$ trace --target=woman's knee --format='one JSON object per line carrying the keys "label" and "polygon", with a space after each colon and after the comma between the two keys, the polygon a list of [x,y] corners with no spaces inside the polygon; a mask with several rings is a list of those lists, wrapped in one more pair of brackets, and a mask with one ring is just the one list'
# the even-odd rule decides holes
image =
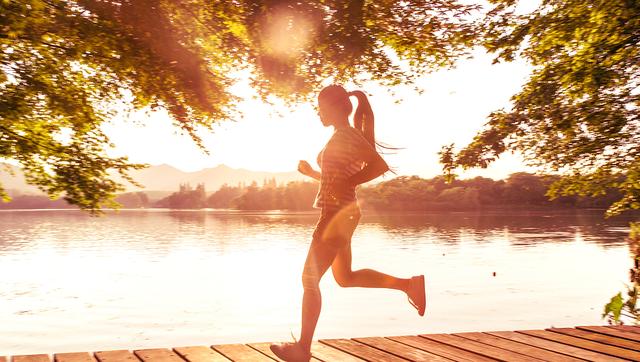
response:
{"label": "woman's knee", "polygon": [[333,267],[332,271],[335,280],[340,287],[352,287],[354,284],[354,273],[350,270],[345,270],[334,268]]}
{"label": "woman's knee", "polygon": [[302,276],[302,281],[303,289],[306,291],[319,291],[319,289],[320,277],[315,272],[308,270],[304,270]]}
{"label": "woman's knee", "polygon": [[330,266],[331,266],[335,258],[337,251],[335,247],[317,240],[313,240],[303,269],[302,278],[302,282],[304,290],[319,290],[319,284],[322,277]]}

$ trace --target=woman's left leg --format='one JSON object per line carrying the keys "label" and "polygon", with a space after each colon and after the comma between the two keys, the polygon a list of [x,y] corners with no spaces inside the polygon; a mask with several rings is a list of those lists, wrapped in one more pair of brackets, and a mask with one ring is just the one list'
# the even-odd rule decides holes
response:
{"label": "woman's left leg", "polygon": [[368,269],[352,270],[352,257],[351,244],[350,242],[339,250],[331,266],[334,277],[337,283],[342,287],[386,288],[408,292],[411,279],[398,278],[372,269]]}
{"label": "woman's left leg", "polygon": [[371,269],[352,270],[352,261],[351,238],[360,218],[359,210],[356,209],[352,214],[340,219],[342,221],[338,226],[346,237],[347,242],[339,249],[331,265],[333,274],[336,281],[340,286],[345,287],[384,288],[399,290],[406,293],[412,306],[417,309],[419,315],[423,317],[426,306],[426,295],[423,275],[416,276],[407,279],[399,278]]}

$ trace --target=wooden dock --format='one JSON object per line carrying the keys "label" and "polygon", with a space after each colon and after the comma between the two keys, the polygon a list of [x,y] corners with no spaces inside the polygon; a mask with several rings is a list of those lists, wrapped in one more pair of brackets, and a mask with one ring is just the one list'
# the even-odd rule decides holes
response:
{"label": "wooden dock", "polygon": [[[313,361],[398,361],[595,361],[640,361],[640,327],[630,326],[586,326],[573,328],[553,328],[542,330],[456,333],[452,334],[427,334],[414,336],[376,337],[345,339],[326,339],[314,343],[312,349]],[[252,343],[151,349],[66,353],[27,355],[0,357],[0,362],[61,362],[207,362],[230,361],[270,361],[279,360],[269,351],[269,343]]]}

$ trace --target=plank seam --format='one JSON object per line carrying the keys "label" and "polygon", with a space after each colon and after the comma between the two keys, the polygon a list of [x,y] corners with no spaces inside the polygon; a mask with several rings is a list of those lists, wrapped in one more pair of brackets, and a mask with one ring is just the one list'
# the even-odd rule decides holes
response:
{"label": "plank seam", "polygon": [[[105,352],[110,352],[108,351],[95,351],[89,353],[94,357],[96,361],[100,362],[101,361],[96,354],[98,353]],[[142,361],[134,352],[130,350],[125,350],[130,353],[136,361],[142,362]]]}
{"label": "plank seam", "polygon": [[362,359],[369,362],[374,362],[369,360],[363,357],[357,355],[346,350],[343,350],[342,348],[325,343],[323,340],[319,340],[319,343],[321,343],[328,347],[336,349],[342,352],[346,353],[355,357],[358,358]]}
{"label": "plank seam", "polygon": [[[617,355],[606,352],[593,349],[588,347],[578,346],[562,341],[555,340],[541,336],[534,336],[534,337],[543,339],[554,342],[559,343],[576,348],[582,349],[588,351],[597,353],[602,354],[606,356],[613,357],[620,359],[626,359]],[[585,340],[590,342],[600,344],[606,347],[614,347],[609,345],[601,343],[591,340]],[[557,333],[552,331],[547,331],[556,334],[563,336],[568,336],[565,334]],[[519,333],[526,335],[531,336],[531,335],[518,331],[514,332]],[[580,338],[584,340],[586,339]],[[569,337],[575,337],[571,336]]]}
{"label": "plank seam", "polygon": [[615,330],[627,331],[632,333],[636,333],[640,334],[640,325],[608,325],[604,327]]}
{"label": "plank seam", "polygon": [[[594,331],[590,330],[584,330],[580,329],[578,331],[590,333],[595,334],[612,339],[614,341],[604,340],[600,340],[592,339],[587,336],[584,336],[572,334],[567,331],[563,331],[551,330],[547,329],[547,331],[557,333],[568,336],[576,338],[580,338],[587,341],[592,342],[599,343],[603,345],[617,348],[629,351],[635,353],[640,353],[640,348],[636,348],[636,349],[618,344],[617,345],[615,341],[616,339],[622,342],[631,342],[640,343],[640,342],[607,334],[598,333]],[[573,328],[570,330],[578,330]],[[623,358],[618,356],[616,357]]]}
{"label": "plank seam", "polygon": [[[555,353],[574,358],[581,359],[585,360],[584,359],[571,354],[569,352],[565,352],[548,348],[549,347],[544,347],[531,345],[526,343],[517,341],[498,335],[491,334],[491,332],[481,332],[483,333],[510,341],[524,344],[533,347],[541,349],[546,351]],[[549,341],[551,340],[540,338],[536,336],[526,335],[525,333],[526,336],[544,341]],[[581,348],[571,345],[569,346],[576,348]],[[598,353],[600,352],[588,351],[594,353]],[[550,342],[554,342],[558,343],[560,342],[554,341]]]}
{"label": "plank seam", "polygon": [[230,356],[226,355],[228,354],[223,353],[223,351],[216,349],[214,345],[210,346],[209,347],[211,348],[222,355],[226,358],[230,360],[231,361],[233,361]]}
{"label": "plank seam", "polygon": [[[600,357],[622,359],[617,356],[612,356],[608,354],[602,352],[589,349],[573,345],[550,339],[532,335],[517,331],[513,331],[513,333],[517,333],[524,336],[531,338],[540,340],[544,342],[549,342],[558,344],[563,346],[572,348],[577,349],[590,354],[594,354]],[[541,348],[568,356],[581,359],[586,359],[583,357],[576,357],[576,355],[571,352],[551,349],[547,347],[538,347]],[[510,338],[500,336],[499,337],[508,339]]]}
{"label": "plank seam", "polygon": [[[465,337],[464,335],[452,334],[460,337],[478,343],[484,344],[484,345],[510,352],[519,354],[529,358],[540,359],[536,356],[529,355],[517,350],[513,350],[501,347],[484,342],[475,340],[476,339]],[[548,352],[554,352],[556,351],[551,351],[535,346],[524,343],[517,341],[506,339],[508,341],[532,348],[542,349]],[[483,332],[479,332],[488,336],[497,337]],[[495,358],[494,356],[490,358]],[[574,356],[569,356],[572,357]]]}
{"label": "plank seam", "polygon": [[256,348],[255,348],[249,344],[245,344],[245,345],[261,354],[272,360],[276,361],[278,361],[274,359],[269,355],[263,352]]}
{"label": "plank seam", "polygon": [[[604,336],[616,338],[636,343],[640,343],[638,340],[637,340],[619,335],[610,334],[603,331],[597,330],[587,329],[590,327],[581,326],[579,327],[574,328],[581,331],[582,331],[599,334]],[[615,329],[611,330],[615,332]],[[628,332],[631,333],[635,333],[633,332]],[[623,348],[627,348],[625,347],[620,347]],[[621,330],[619,331],[623,331],[625,330]]]}
{"label": "plank seam", "polygon": [[[336,349],[360,359],[370,362],[377,362],[367,358],[348,351],[339,347],[340,346],[334,346],[326,343],[322,340],[319,341],[319,342],[329,347]],[[353,342],[361,344],[365,346],[369,346],[368,345],[360,343],[356,341],[353,341]],[[383,351],[385,352],[393,355],[393,354],[387,351]],[[403,358],[401,359],[408,360],[404,358]]]}
{"label": "plank seam", "polygon": [[[364,342],[358,341],[354,339],[350,339],[353,341],[357,343],[365,345],[379,350],[383,352],[388,353],[397,357],[405,360],[412,361],[412,360],[397,354],[391,351],[382,349],[383,348],[379,348],[374,345],[369,344]],[[389,342],[399,343],[391,340],[389,340],[389,341],[391,341]],[[424,351],[425,352],[431,353],[432,352]],[[409,346],[409,347],[414,348],[416,347],[413,347]],[[364,338],[366,337],[361,337]]]}
{"label": "plank seam", "polygon": [[[188,362],[190,362],[189,359],[178,352],[177,349],[182,347],[172,347],[171,350],[177,355],[183,359]],[[207,348],[219,354],[224,358],[225,358],[230,361],[232,361],[231,359],[217,351],[210,346],[201,346]]]}
{"label": "plank seam", "polygon": [[[356,358],[358,360],[364,361],[362,360],[365,360],[358,356],[354,356],[353,354],[346,352],[343,351],[335,347],[322,343],[319,340],[315,342],[323,345],[323,347],[331,349],[336,351],[340,353],[343,353]],[[325,359],[316,355],[313,355],[313,351],[312,353],[312,358],[315,358],[323,362],[333,362],[333,360]]]}
{"label": "plank seam", "polygon": [[[451,360],[451,358],[447,356],[438,353],[442,353],[443,352],[434,351],[419,347],[413,346],[411,344],[405,343],[401,341],[397,341],[392,339],[390,339],[394,337],[383,337],[398,343],[404,344],[404,345],[421,350],[426,352],[431,353],[440,357]],[[436,341],[426,338],[420,336],[416,336],[414,337],[422,338],[429,341],[430,342],[442,345],[443,346],[449,348],[453,348],[452,353],[456,352],[455,349],[459,349],[464,351],[465,352],[475,354],[477,355],[496,360],[492,357],[488,357],[478,354],[477,353],[468,351],[455,346],[453,346]]]}
{"label": "plank seam", "polygon": [[[491,355],[490,355],[480,352],[468,349],[463,346],[452,344],[446,342],[440,341],[426,337],[425,336],[427,335],[420,335],[419,337],[423,338],[443,344],[464,350],[468,352],[476,354],[481,356],[484,357],[496,360],[500,360],[499,359]],[[499,347],[491,346],[497,348]],[[450,335],[452,334],[447,334]],[[528,357],[530,356],[525,356]]]}

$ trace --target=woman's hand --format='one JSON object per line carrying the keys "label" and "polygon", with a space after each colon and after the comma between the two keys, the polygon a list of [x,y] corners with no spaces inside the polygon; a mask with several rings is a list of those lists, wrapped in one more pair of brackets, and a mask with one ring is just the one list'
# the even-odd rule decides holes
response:
{"label": "woman's hand", "polygon": [[313,170],[311,166],[307,161],[301,160],[300,160],[298,164],[298,171],[304,175],[308,176],[312,176],[312,174]]}
{"label": "woman's hand", "polygon": [[305,161],[301,161],[299,162],[298,163],[298,172],[299,172],[304,175],[307,176],[311,177],[312,179],[320,181],[320,172],[317,171],[313,169],[309,163],[309,162]]}
{"label": "woman's hand", "polygon": [[320,172],[314,170],[311,166],[307,161],[301,160],[298,165],[298,171],[304,175],[308,176],[314,179],[319,181],[321,176]]}

